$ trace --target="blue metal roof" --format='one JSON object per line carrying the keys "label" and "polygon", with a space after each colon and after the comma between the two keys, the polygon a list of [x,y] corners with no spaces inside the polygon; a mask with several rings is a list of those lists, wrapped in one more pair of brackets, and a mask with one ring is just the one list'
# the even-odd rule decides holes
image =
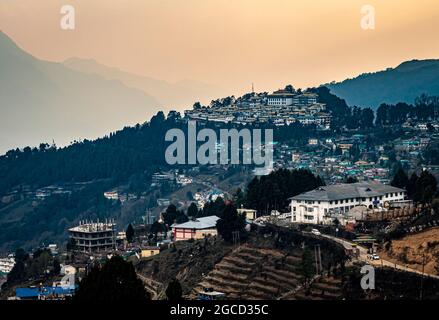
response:
{"label": "blue metal roof", "polygon": [[71,295],[73,294],[75,290],[74,288],[52,287],[41,287],[37,288],[16,288],[16,297],[21,298],[37,298],[41,296],[56,295]]}

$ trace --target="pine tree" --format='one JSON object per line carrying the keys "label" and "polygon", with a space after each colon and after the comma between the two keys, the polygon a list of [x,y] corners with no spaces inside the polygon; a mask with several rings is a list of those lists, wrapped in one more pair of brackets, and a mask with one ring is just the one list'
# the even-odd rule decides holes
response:
{"label": "pine tree", "polygon": [[187,211],[187,216],[190,217],[196,217],[198,213],[198,208],[196,204],[192,202],[189,207]]}
{"label": "pine tree", "polygon": [[306,247],[302,255],[302,259],[300,267],[300,273],[304,280],[304,284],[307,288],[311,279],[314,274],[314,270],[313,259],[311,251],[307,248]]}
{"label": "pine tree", "polygon": [[237,231],[241,234],[243,234],[245,230],[245,218],[243,215],[239,215],[236,209],[232,204],[227,204],[222,214],[222,218],[217,221],[217,228],[218,232],[225,241],[231,243],[233,239],[233,232]]}
{"label": "pine tree", "polygon": [[403,169],[401,168],[399,168],[392,180],[391,183],[392,186],[399,188],[406,189],[408,185],[409,181],[409,179],[407,175]]}
{"label": "pine tree", "polygon": [[165,292],[168,300],[171,301],[177,301],[182,300],[182,288],[180,283],[177,279],[173,279],[168,285],[166,290]]}
{"label": "pine tree", "polygon": [[132,263],[124,261],[120,256],[114,256],[101,267],[95,266],[79,284],[79,288],[74,298],[75,301],[82,301],[86,302],[97,301],[115,301],[113,302],[127,301],[132,302],[149,300],[150,296],[146,291],[142,282],[137,276]]}
{"label": "pine tree", "polygon": [[126,237],[128,242],[131,243],[133,242],[135,233],[133,226],[130,224],[129,224],[126,230]]}

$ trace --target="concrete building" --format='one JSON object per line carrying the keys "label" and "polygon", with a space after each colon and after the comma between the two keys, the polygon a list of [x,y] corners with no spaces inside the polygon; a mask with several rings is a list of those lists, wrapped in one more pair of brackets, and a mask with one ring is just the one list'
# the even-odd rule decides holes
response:
{"label": "concrete building", "polygon": [[279,90],[267,96],[267,105],[270,106],[291,106],[293,103],[293,99],[295,95],[291,93],[285,92],[281,90]]}
{"label": "concrete building", "polygon": [[314,105],[318,103],[318,95],[313,93],[305,93],[303,94],[294,96],[293,100],[292,101],[293,104],[299,106],[305,106]]}
{"label": "concrete building", "polygon": [[298,223],[306,223],[321,224],[330,217],[339,214],[344,214],[348,212],[353,208],[357,206],[365,206],[368,208],[378,208],[385,207],[406,198],[406,192],[405,190],[376,182],[361,182],[350,184],[340,184],[320,187],[314,190],[306,192],[291,198],[291,221]]}
{"label": "concrete building", "polygon": [[244,214],[247,220],[253,221],[254,220],[257,218],[257,210],[252,209],[240,208],[238,209],[237,210],[238,214]]}
{"label": "concrete building", "polygon": [[89,253],[98,252],[103,252],[110,251],[114,249],[116,245],[116,233],[115,228],[116,224],[113,222],[97,223],[89,222],[85,223],[81,221],[79,226],[69,229],[70,240],[71,239],[75,242],[75,250],[77,251]]}
{"label": "concrete building", "polygon": [[145,258],[150,257],[156,255],[160,253],[160,247],[156,246],[143,246],[145,247],[141,247],[141,258]]}
{"label": "concrete building", "polygon": [[175,241],[187,240],[192,239],[202,239],[207,236],[213,236],[217,235],[217,231],[216,224],[220,217],[214,216],[209,216],[200,218],[180,224],[176,224],[172,225],[173,236]]}

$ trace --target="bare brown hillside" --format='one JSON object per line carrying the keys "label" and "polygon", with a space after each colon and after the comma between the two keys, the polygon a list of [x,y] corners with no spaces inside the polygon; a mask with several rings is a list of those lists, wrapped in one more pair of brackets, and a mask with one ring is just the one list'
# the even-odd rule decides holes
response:
{"label": "bare brown hillside", "polygon": [[425,254],[425,273],[438,274],[439,262],[439,228],[433,228],[422,232],[406,236],[400,239],[395,239],[386,245],[385,248],[380,251],[380,255],[384,258],[399,264],[406,265],[417,270],[422,271],[422,267],[424,256]]}

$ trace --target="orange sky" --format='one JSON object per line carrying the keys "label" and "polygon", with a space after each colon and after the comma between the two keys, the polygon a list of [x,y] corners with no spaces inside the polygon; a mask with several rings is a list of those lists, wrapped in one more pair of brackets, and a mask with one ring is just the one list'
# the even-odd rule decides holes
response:
{"label": "orange sky", "polygon": [[[169,81],[178,81],[184,79],[194,79],[217,85],[235,94],[250,90],[252,81],[258,91],[268,91],[290,83],[297,87],[305,87],[354,76],[362,72],[373,71],[395,66],[404,60],[430,58],[439,58],[439,3],[435,0],[181,0],[0,0],[0,28],[24,49],[39,58],[54,61],[61,61],[70,57],[93,58],[105,64],[118,67],[127,71]],[[60,7],[65,4],[75,5],[76,11],[76,31],[64,31],[59,27]],[[376,30],[363,31],[360,27],[360,7],[366,4],[374,5],[376,12]]]}

